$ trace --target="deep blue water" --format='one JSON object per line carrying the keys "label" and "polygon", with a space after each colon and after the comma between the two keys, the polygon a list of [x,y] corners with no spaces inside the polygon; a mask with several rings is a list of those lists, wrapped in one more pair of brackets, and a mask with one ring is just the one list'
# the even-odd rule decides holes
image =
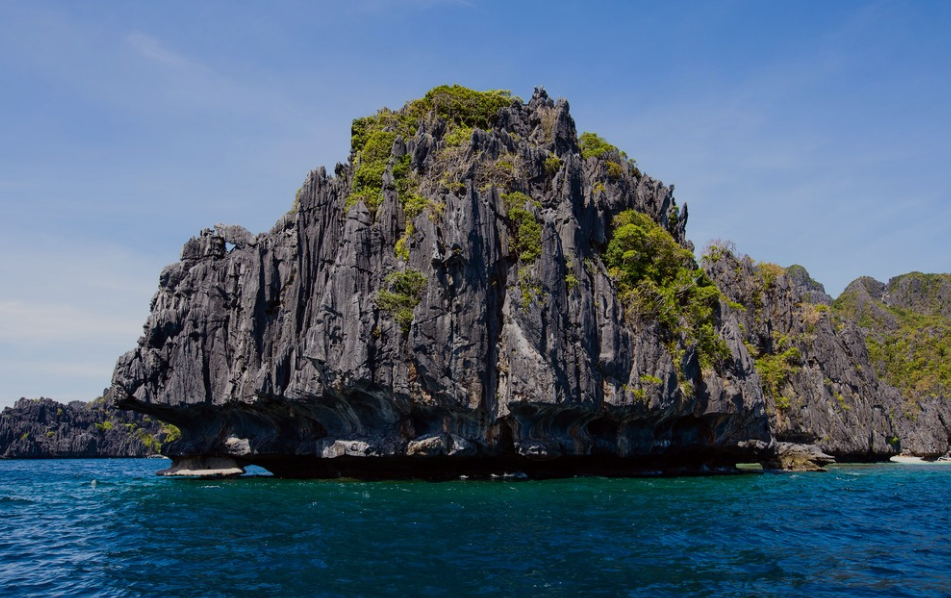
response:
{"label": "deep blue water", "polygon": [[167,462],[151,460],[0,461],[0,596],[327,596],[883,596],[951,596],[951,466],[839,466],[824,474],[776,474],[670,479],[576,479],[518,482],[404,482],[294,481],[260,477],[213,481],[158,478],[153,473]]}

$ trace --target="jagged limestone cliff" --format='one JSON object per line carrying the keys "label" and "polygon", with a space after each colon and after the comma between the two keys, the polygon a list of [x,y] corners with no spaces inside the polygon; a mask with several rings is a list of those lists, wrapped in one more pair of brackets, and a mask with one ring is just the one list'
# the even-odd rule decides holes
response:
{"label": "jagged limestone cliff", "polygon": [[851,320],[837,317],[832,308],[832,300],[800,265],[783,269],[773,264],[756,264],[747,256],[738,256],[727,247],[713,246],[705,254],[703,261],[706,270],[730,300],[730,312],[739,319],[744,341],[754,357],[766,397],[772,433],[779,443],[814,446],[821,452],[849,461],[877,460],[895,452],[898,448],[896,429],[892,417],[893,407],[901,400],[898,392],[880,381],[870,364],[868,352],[860,331]]}
{"label": "jagged limestone cliff", "polygon": [[[553,101],[541,89],[526,103],[503,94],[443,86],[402,108],[355,121],[351,159],[329,176],[322,168],[308,175],[295,208],[268,233],[255,236],[236,226],[216,226],[185,244],[180,262],[163,270],[143,339],[117,363],[112,396],[121,406],[158,416],[180,427],[183,437],[167,451],[179,464],[212,457],[262,465],[281,475],[439,476],[517,470],[536,475],[676,469],[696,470],[767,458],[772,452],[766,402],[735,317],[723,318],[716,291],[692,261],[684,232],[688,211],[676,205],[671,188],[641,173],[632,160],[593,134],[578,136],[566,100]],[[625,234],[615,239],[616,220],[624,214]]]}
{"label": "jagged limestone cliff", "polygon": [[904,451],[928,457],[946,454],[951,447],[951,342],[951,275],[912,273],[893,278],[885,284],[867,277],[854,281],[834,303],[843,318],[856,322],[868,345],[870,364],[879,377],[893,387],[900,398],[892,403],[891,413],[896,425],[896,444]]}
{"label": "jagged limestone cliff", "polygon": [[593,133],[577,134],[566,100],[553,101],[541,89],[526,103],[503,92],[477,92],[456,86],[436,88],[419,100],[354,121],[350,158],[330,175],[322,168],[308,175],[291,210],[267,234],[253,235],[241,227],[219,225],[186,242],[180,262],[164,269],[140,346],[119,358],[110,395],[120,406],[160,417],[182,429],[182,438],[166,449],[179,470],[235,471],[235,466],[258,464],[284,476],[440,477],[520,471],[537,476],[595,473],[625,475],[648,471],[709,471],[749,460],[780,468],[813,467],[830,459],[883,460],[901,450],[935,456],[948,450],[947,376],[939,372],[927,388],[899,367],[903,359],[886,350],[922,321],[908,311],[932,318],[916,347],[947,336],[947,281],[855,282],[835,304],[803,268],[754,263],[727,244],[712,245],[697,266],[685,234],[688,208],[676,204],[672,189],[642,173],[634,161]]}
{"label": "jagged limestone cliff", "polygon": [[4,408],[0,415],[0,458],[92,458],[143,457],[159,453],[162,443],[173,441],[178,432],[147,416],[115,409],[100,399],[89,402],[74,401],[66,404],[47,398],[32,399],[22,398],[11,407]]}

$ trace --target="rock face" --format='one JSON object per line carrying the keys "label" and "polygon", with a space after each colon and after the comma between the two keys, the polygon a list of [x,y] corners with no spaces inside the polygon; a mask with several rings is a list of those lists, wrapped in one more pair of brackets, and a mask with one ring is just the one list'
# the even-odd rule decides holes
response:
{"label": "rock face", "polygon": [[100,402],[88,403],[75,401],[65,405],[48,398],[32,399],[22,398],[12,407],[5,408],[0,415],[0,458],[64,458],[143,457],[158,453],[161,442],[165,437],[164,425],[140,414],[117,410]]}
{"label": "rock face", "polygon": [[[179,427],[183,437],[163,451],[175,460],[171,472],[228,471],[255,463],[283,476],[445,477],[518,471],[534,476],[711,471],[752,460],[776,468],[815,468],[830,460],[883,460],[902,450],[933,456],[949,450],[945,386],[931,385],[927,398],[888,368],[877,340],[907,324],[895,306],[947,319],[949,285],[931,280],[882,283],[861,278],[835,303],[803,268],[758,264],[725,245],[711,247],[698,270],[685,235],[687,208],[674,201],[673,189],[641,173],[635,162],[594,134],[578,135],[567,104],[538,89],[528,103],[496,92],[479,93],[453,86],[436,89],[401,108],[354,121],[350,159],[330,176],[323,168],[309,174],[292,209],[266,234],[254,235],[239,226],[217,225],[185,243],[180,262],[164,269],[139,346],[118,359],[110,396],[120,407],[154,415]],[[948,338],[948,329],[937,327],[932,336]]]}
{"label": "rock face", "polygon": [[166,451],[174,459],[229,458],[239,465],[258,464],[284,476],[445,476],[518,470],[536,476],[716,468],[772,455],[767,404],[733,313],[722,319],[718,306],[712,318],[727,355],[715,368],[702,366],[695,339],[631,314],[602,258],[616,216],[627,209],[646,214],[684,247],[687,210],[676,205],[671,188],[643,174],[613,146],[581,148],[566,100],[555,102],[539,89],[528,103],[510,99],[480,119],[451,103],[454,87],[443,96],[427,94],[427,111],[419,113],[419,103],[355,122],[352,158],[331,177],[322,169],[309,174],[298,196],[298,210],[281,218],[269,233],[255,236],[236,226],[216,226],[185,243],[180,262],[164,269],[140,346],[118,359],[111,395],[120,406],[159,417],[180,427],[183,437]]}
{"label": "rock face", "polygon": [[951,324],[951,274],[924,274],[915,272],[893,278],[885,284],[867,277],[854,281],[836,301],[837,310],[846,318],[856,322],[866,342],[871,366],[883,380],[893,387],[899,398],[890,404],[890,412],[895,422],[897,444],[903,452],[931,458],[948,453],[951,448]]}
{"label": "rock face", "polygon": [[739,320],[744,342],[753,354],[766,396],[771,429],[777,441],[788,444],[813,445],[820,451],[847,461],[880,460],[898,451],[896,424],[892,416],[895,406],[901,404],[900,393],[880,380],[872,367],[863,336],[852,320],[836,317],[830,296],[800,267],[780,268],[772,264],[756,264],[748,257],[739,257],[729,250],[714,248],[703,259],[705,269],[732,303],[731,313]]}

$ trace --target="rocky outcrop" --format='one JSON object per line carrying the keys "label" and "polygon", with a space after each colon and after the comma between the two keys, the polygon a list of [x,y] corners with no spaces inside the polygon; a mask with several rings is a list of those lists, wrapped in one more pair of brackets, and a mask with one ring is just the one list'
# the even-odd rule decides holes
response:
{"label": "rocky outcrop", "polygon": [[951,275],[912,273],[892,278],[886,284],[867,277],[853,281],[834,304],[842,317],[856,323],[868,347],[870,366],[880,378],[896,390],[890,408],[896,430],[896,446],[906,453],[931,458],[947,454],[951,448],[951,331]]}
{"label": "rocky outcrop", "polygon": [[0,458],[65,458],[144,457],[158,453],[162,442],[168,435],[168,431],[162,423],[141,414],[118,410],[107,405],[102,400],[89,403],[76,401],[65,404],[47,398],[33,399],[22,398],[12,407],[6,407],[0,415]]}
{"label": "rocky outcrop", "polygon": [[715,247],[703,258],[704,268],[731,302],[730,312],[738,319],[744,342],[753,354],[766,397],[771,429],[776,440],[782,443],[810,446],[844,461],[885,460],[899,449],[898,433],[893,416],[896,406],[901,404],[900,393],[880,380],[871,366],[868,351],[861,332],[852,321],[836,317],[829,297],[802,267],[781,268],[773,264],[756,264],[747,256],[738,256],[730,250]]}
{"label": "rocky outcrop", "polygon": [[[527,103],[496,92],[481,93],[454,87],[435,88],[422,99],[354,121],[350,158],[330,175],[321,167],[306,178],[294,206],[268,233],[255,235],[237,225],[217,225],[185,243],[180,262],[163,269],[143,338],[117,362],[110,397],[116,404],[178,425],[183,437],[163,450],[176,461],[169,474],[232,471],[253,463],[285,476],[429,477],[520,472],[535,476],[715,471],[749,460],[773,469],[814,469],[833,459],[856,461],[884,460],[901,450],[933,456],[948,450],[948,414],[941,383],[926,392],[890,369],[880,349],[887,335],[901,334],[908,310],[946,319],[949,286],[945,280],[909,278],[888,285],[861,278],[836,303],[803,267],[754,263],[727,244],[711,246],[698,270],[686,236],[687,206],[677,206],[671,187],[640,172],[635,162],[594,134],[578,134],[567,103],[538,90]],[[947,338],[947,329],[928,325],[930,337]]]}
{"label": "rocky outcrop", "polygon": [[696,338],[633,314],[602,259],[616,216],[627,209],[646,214],[683,247],[687,210],[676,205],[671,188],[643,174],[614,147],[581,148],[566,100],[553,101],[541,89],[528,101],[510,100],[480,117],[438,95],[355,122],[352,158],[331,176],[322,169],[312,172],[301,187],[298,210],[281,218],[270,232],[254,236],[237,226],[217,226],[186,242],[180,262],[164,269],[140,345],[119,359],[110,396],[122,407],[159,417],[180,427],[183,437],[165,451],[175,460],[221,458],[263,466],[280,475],[392,477],[405,475],[435,477],[518,470],[535,476],[668,470],[700,472],[772,455],[767,404],[734,314],[712,320],[728,357],[712,368],[702,364]]}

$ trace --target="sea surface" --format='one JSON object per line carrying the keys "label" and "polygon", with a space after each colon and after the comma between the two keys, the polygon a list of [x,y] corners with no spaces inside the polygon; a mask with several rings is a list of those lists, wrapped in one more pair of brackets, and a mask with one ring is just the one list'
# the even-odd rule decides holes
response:
{"label": "sea surface", "polygon": [[153,474],[168,462],[157,460],[0,460],[0,596],[146,596],[150,597],[301,596],[338,597],[365,596],[850,596],[951,596],[951,466],[903,465],[836,466],[826,473],[639,479],[580,478],[548,481],[385,482],[282,480],[263,476],[214,481],[160,478]]}

